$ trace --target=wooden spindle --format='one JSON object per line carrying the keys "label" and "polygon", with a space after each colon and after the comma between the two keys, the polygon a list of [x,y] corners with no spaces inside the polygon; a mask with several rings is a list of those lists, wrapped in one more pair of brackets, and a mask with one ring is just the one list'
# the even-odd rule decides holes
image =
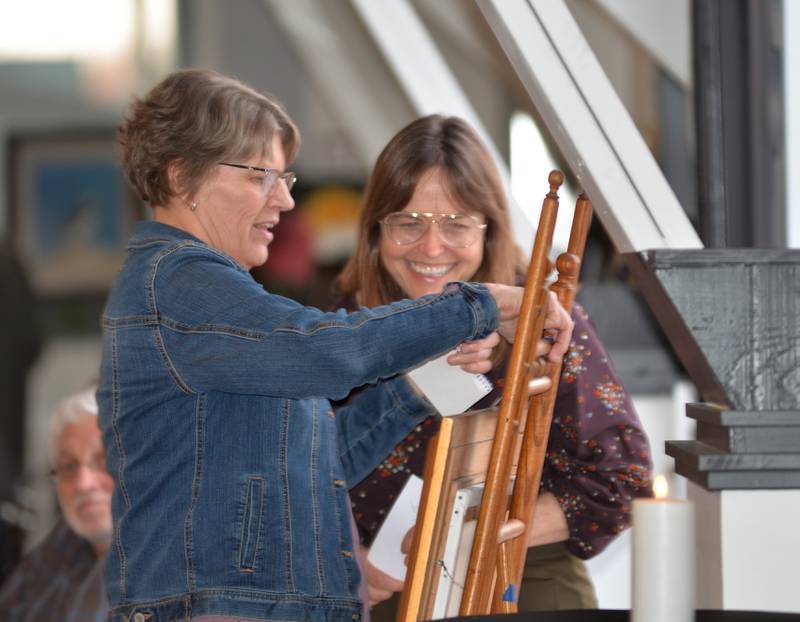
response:
{"label": "wooden spindle", "polygon": [[[501,577],[505,578],[504,583],[497,586],[494,593],[492,613],[511,613],[516,611],[516,603],[503,600],[502,596],[510,584],[518,599],[527,550],[528,536],[533,523],[549,433],[561,370],[561,363],[549,365],[548,375],[551,381],[551,387],[547,392],[530,397],[528,415],[509,514],[509,520],[521,520],[526,526],[525,534],[501,545],[507,549],[503,554],[503,559],[507,560],[510,568],[498,569],[498,584]],[[591,219],[592,205],[583,192],[577,200],[567,251],[560,255],[556,263],[559,275],[558,280],[551,287],[566,310],[571,311],[577,289],[580,268]]]}
{"label": "wooden spindle", "polygon": [[506,376],[503,398],[498,415],[496,430],[468,569],[460,609],[460,615],[478,615],[490,611],[493,580],[498,553],[498,533],[507,511],[509,482],[511,477],[513,436],[527,405],[527,365],[536,358],[536,345],[543,329],[547,301],[543,293],[547,275],[548,255],[551,247],[558,206],[558,189],[563,182],[563,173],[553,170],[549,176],[550,191],[544,199],[525,285],[525,292]]}

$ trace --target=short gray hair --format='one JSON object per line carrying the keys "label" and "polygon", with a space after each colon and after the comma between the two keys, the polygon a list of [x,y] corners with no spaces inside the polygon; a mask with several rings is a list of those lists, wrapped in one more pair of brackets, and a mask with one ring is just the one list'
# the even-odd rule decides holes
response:
{"label": "short gray hair", "polygon": [[69,426],[80,421],[83,417],[90,416],[96,418],[98,414],[98,407],[95,395],[98,386],[94,384],[85,389],[64,399],[58,406],[50,419],[48,441],[48,454],[51,466],[55,466],[55,462],[58,454],[58,444],[63,431]]}
{"label": "short gray hair", "polygon": [[[165,204],[171,197],[186,192],[192,194],[214,166],[225,160],[233,161],[245,157],[270,155],[273,135],[280,138],[287,164],[295,158],[300,144],[300,132],[282,106],[274,99],[233,78],[205,69],[186,69],[170,74],[159,83],[141,100],[135,99],[118,129],[118,138],[122,151],[122,169],[141,199],[152,206]],[[173,187],[168,177],[168,166],[173,161],[179,171],[179,188]]]}

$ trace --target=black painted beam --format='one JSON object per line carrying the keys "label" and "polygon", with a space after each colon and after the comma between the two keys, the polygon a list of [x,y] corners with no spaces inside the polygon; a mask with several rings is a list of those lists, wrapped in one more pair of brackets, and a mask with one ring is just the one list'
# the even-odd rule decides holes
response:
{"label": "black painted beam", "polygon": [[738,411],[800,411],[800,250],[720,249],[683,250],[660,250],[626,256],[637,283],[676,353],[700,391],[703,399]]}
{"label": "black painted beam", "polygon": [[675,472],[685,477],[709,490],[734,489],[773,489],[800,488],[800,453],[786,454],[767,453],[759,454],[730,454],[699,441],[667,441],[666,446],[666,453],[675,459]]}
{"label": "black painted beam", "polygon": [[785,226],[785,151],[783,110],[782,5],[781,0],[698,0],[692,3],[693,21],[695,112],[697,139],[700,235],[707,247],[784,247],[786,243]]}

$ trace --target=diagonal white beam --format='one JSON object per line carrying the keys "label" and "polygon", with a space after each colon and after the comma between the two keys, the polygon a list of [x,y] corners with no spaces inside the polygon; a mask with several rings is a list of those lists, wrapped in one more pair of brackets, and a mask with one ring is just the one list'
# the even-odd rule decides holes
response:
{"label": "diagonal white beam", "polygon": [[612,87],[563,0],[477,0],[478,5],[508,56],[528,93],[561,151],[593,201],[596,212],[620,253],[656,248],[700,248],[702,244],[649,150]]}
{"label": "diagonal white beam", "polygon": [[[438,113],[462,117],[474,127],[488,147],[500,172],[507,196],[511,197],[508,168],[480,119],[414,9],[407,0],[351,0],[353,6],[362,19],[395,76],[409,98],[417,114],[425,115]],[[516,238],[521,247],[527,252],[532,246],[534,224],[517,203],[510,198],[511,216]]]}
{"label": "diagonal white beam", "polygon": [[325,106],[346,130],[356,154],[368,171],[388,138],[395,130],[398,118],[406,118],[409,110],[408,103],[398,101],[393,92],[386,92],[385,69],[382,62],[376,60],[368,37],[357,36],[358,20],[337,4],[323,0],[293,0],[289,7],[284,0],[262,0],[276,22],[291,39],[313,83],[325,100]]}

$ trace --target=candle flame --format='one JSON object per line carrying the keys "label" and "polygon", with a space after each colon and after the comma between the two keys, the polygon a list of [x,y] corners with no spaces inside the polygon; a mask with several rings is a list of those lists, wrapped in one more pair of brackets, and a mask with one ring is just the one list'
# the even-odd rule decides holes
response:
{"label": "candle flame", "polygon": [[662,475],[658,475],[655,479],[653,485],[653,490],[655,498],[660,499],[666,498],[668,493],[668,483],[666,477]]}

